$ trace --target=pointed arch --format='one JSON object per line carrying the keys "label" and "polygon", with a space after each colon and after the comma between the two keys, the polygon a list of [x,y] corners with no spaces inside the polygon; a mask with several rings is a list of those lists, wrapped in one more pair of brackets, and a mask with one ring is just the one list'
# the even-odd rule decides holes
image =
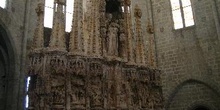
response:
{"label": "pointed arch", "polygon": [[[218,97],[220,97],[220,95],[218,91],[219,90],[214,89],[216,88],[211,85],[199,80],[195,79],[189,79],[187,80],[186,80],[181,83],[177,86],[176,85],[176,89],[175,87],[172,92],[169,96],[168,99],[165,104],[165,109],[168,110],[169,107],[172,101],[181,88],[186,85],[190,83],[196,83],[201,84],[213,91],[216,95],[217,94]],[[194,103],[193,105],[195,105]]]}
{"label": "pointed arch", "polygon": [[0,94],[1,100],[1,102],[0,109],[9,110],[15,109],[11,107],[17,107],[18,101],[18,96],[17,92],[18,92],[20,88],[16,87],[19,83],[19,80],[14,80],[19,78],[17,77],[20,75],[16,75],[16,59],[15,57],[16,53],[14,44],[11,36],[8,29],[6,27],[4,23],[0,20],[0,55],[1,57],[0,62],[2,62],[2,65],[4,69],[4,72],[1,72],[0,75],[0,81],[2,81],[2,83],[0,85],[3,88],[0,88],[0,90],[2,94]]}

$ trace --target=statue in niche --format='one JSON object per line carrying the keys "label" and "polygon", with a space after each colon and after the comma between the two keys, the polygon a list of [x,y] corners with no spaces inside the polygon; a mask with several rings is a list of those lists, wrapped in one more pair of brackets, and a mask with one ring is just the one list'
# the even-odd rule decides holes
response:
{"label": "statue in niche", "polygon": [[108,27],[111,22],[112,20],[112,14],[110,13],[106,13],[106,23]]}
{"label": "statue in niche", "polygon": [[120,99],[120,103],[122,106],[126,106],[127,96],[127,92],[126,85],[124,84],[122,84],[121,88]]}
{"label": "statue in niche", "polygon": [[53,87],[52,92],[53,90],[53,102],[56,103],[64,103],[65,93],[64,87],[62,86],[58,87],[60,86],[56,87]]}
{"label": "statue in niche", "polygon": [[114,102],[115,100],[114,95],[115,97],[115,90],[114,85],[111,85],[108,92],[109,94],[108,102],[110,102],[108,104],[112,106],[114,106]]}
{"label": "statue in niche", "polygon": [[154,109],[154,97],[151,93],[151,95],[148,100],[149,103],[148,104],[149,109]]}
{"label": "statue in niche", "polygon": [[[111,13],[107,13],[106,16],[106,24],[108,27],[111,22],[112,18],[112,14]],[[105,41],[104,46],[105,49],[107,53],[109,48],[108,42],[109,44],[108,36],[109,35],[107,35],[104,40],[105,40],[104,43]],[[104,30],[102,31],[105,31],[107,34],[108,30],[108,29]]]}
{"label": "statue in niche", "polygon": [[160,93],[158,92],[156,92],[154,96],[154,103],[157,109],[158,108],[162,108],[163,107],[162,102],[163,104],[163,99]]}
{"label": "statue in niche", "polygon": [[139,95],[142,107],[146,108],[145,107],[147,106],[149,97],[149,93],[148,90],[147,85],[144,84],[140,84],[140,86]]}
{"label": "statue in niche", "polygon": [[92,106],[96,106],[101,104],[102,100],[101,93],[102,95],[101,88],[101,82],[99,81],[92,81],[90,86],[89,89],[90,98],[90,102]]}
{"label": "statue in niche", "polygon": [[69,95],[70,95],[70,98],[72,103],[76,103],[78,101],[77,98],[77,88],[74,86],[72,86],[70,87],[75,89],[72,89]]}
{"label": "statue in niche", "polygon": [[71,98],[71,102],[74,103],[84,103],[85,101],[84,94],[85,96],[84,90],[83,90],[79,88],[76,88],[75,86],[74,90],[71,91],[75,91],[70,93]]}
{"label": "statue in niche", "polygon": [[114,56],[118,56],[118,35],[119,27],[118,20],[115,20],[111,22],[109,26],[107,34],[108,40],[108,55]]}
{"label": "statue in niche", "polygon": [[125,48],[126,44],[125,45],[126,41],[126,38],[124,33],[121,33],[119,37],[119,56],[123,58],[127,57],[126,56],[126,52],[125,50],[126,46]]}

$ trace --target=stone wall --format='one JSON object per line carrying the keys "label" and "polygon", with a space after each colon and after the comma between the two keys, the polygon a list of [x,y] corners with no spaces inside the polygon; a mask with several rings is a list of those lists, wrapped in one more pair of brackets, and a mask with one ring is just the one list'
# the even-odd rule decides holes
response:
{"label": "stone wall", "polygon": [[[6,69],[5,75],[1,74],[1,80],[5,80],[4,84],[0,86],[3,86],[5,86],[3,91],[1,87],[1,92],[6,92],[2,94],[8,94],[6,95],[0,96],[4,98],[1,100],[1,104],[2,103],[0,108],[6,110],[13,110],[22,109],[24,102],[23,104],[24,92],[24,68],[25,56],[26,45],[25,41],[27,36],[26,35],[26,26],[24,25],[26,21],[25,18],[26,13],[25,8],[27,6],[28,0],[7,0],[6,9],[0,8],[0,26],[1,46],[1,56],[2,54],[2,48],[6,53],[5,58],[3,58],[6,62],[4,65],[5,71]],[[5,44],[4,46],[1,44]]]}
{"label": "stone wall", "polygon": [[[195,22],[194,26],[177,30],[173,28],[172,14],[171,9],[171,5],[169,0],[156,0],[152,2],[153,8],[153,12],[155,31],[157,56],[158,60],[158,64],[159,68],[163,71],[162,79],[163,87],[163,92],[165,99],[165,108],[172,108],[172,110],[186,109],[195,102],[202,100],[209,106],[208,104],[213,102],[212,97],[217,97],[219,94],[219,86],[220,53],[219,55],[220,49],[219,36],[217,32],[219,28],[216,24],[218,24],[219,18],[215,18],[215,8],[212,0],[192,0],[192,5]],[[204,89],[197,93],[193,90],[200,88],[201,84],[192,84],[190,83],[186,86],[176,88],[184,82],[192,79],[204,83],[210,86],[210,88],[201,87]],[[206,93],[202,91],[211,91],[211,89],[215,90],[217,94],[212,94],[215,96],[206,96],[205,97]],[[185,100],[188,94],[193,98],[188,100],[194,100],[193,102]],[[198,96],[200,98],[194,98],[194,96]],[[218,106],[212,105],[216,107]]]}
{"label": "stone wall", "polygon": [[212,88],[205,84],[204,83],[193,80],[188,80],[181,84],[182,85],[178,87],[178,89],[175,94],[173,94],[174,96],[172,100],[170,100],[170,104],[167,108],[167,109],[172,110],[177,110],[181,109],[184,110],[188,109],[190,110],[196,107],[197,106],[202,106],[200,105],[207,106],[209,109],[214,110],[218,110],[219,106],[219,96],[217,92],[212,89]]}

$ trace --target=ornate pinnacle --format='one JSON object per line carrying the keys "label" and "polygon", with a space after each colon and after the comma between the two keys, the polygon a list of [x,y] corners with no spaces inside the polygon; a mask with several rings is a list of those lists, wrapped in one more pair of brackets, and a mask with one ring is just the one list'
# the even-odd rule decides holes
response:
{"label": "ornate pinnacle", "polygon": [[63,11],[66,7],[65,8],[66,0],[55,0],[54,3],[58,5],[54,5],[54,10],[55,10],[57,11],[54,11],[54,15],[53,26],[52,30],[51,39],[49,45],[50,52],[51,51],[55,51],[53,50],[60,51],[66,51],[65,36],[65,13],[67,12]]}
{"label": "ornate pinnacle", "polygon": [[43,48],[44,40],[44,3],[40,2],[39,3],[36,9],[35,8],[37,15],[37,26],[35,30],[33,41],[33,49],[39,49]]}

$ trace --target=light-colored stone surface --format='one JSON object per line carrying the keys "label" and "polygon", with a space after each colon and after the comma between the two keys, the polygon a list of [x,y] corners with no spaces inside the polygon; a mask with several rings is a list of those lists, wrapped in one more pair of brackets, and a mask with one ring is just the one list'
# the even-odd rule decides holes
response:
{"label": "light-colored stone surface", "polygon": [[[35,44],[40,44],[42,35],[40,31],[35,34],[34,39],[33,51],[28,56],[29,61],[27,69],[31,79],[30,87],[28,93],[30,100],[28,109],[43,109],[47,110],[52,109],[65,109],[69,110],[74,109],[97,109],[101,110],[106,109],[110,110],[119,109],[145,109],[163,110],[163,101],[160,75],[160,71],[148,65],[145,61],[145,52],[146,54],[142,25],[142,9],[137,4],[134,11],[128,11],[129,3],[122,1],[112,1],[88,0],[85,5],[91,8],[91,10],[84,11],[82,7],[83,2],[80,0],[74,2],[74,6],[75,4],[72,30],[70,34],[70,40],[65,43],[70,44],[70,51],[62,51],[65,50],[69,50],[67,48],[63,49],[63,45],[59,45],[64,43],[63,36],[63,29],[61,25],[66,25],[61,21],[64,21],[62,10],[54,9],[54,21],[49,43],[49,47],[36,47]],[[132,29],[127,29],[124,27],[130,27],[131,21],[129,13],[135,13],[135,25],[136,32]],[[133,52],[135,61],[131,63],[127,57],[130,53],[126,52],[130,48],[135,49]],[[126,42],[131,31],[136,33],[131,35],[129,40],[136,45],[129,47]],[[60,6],[59,2],[54,2],[58,8]],[[42,24],[42,20],[38,19],[37,23]],[[83,48],[88,48],[87,52],[83,52]],[[89,38],[85,46],[85,38]],[[122,3],[125,8],[122,12]],[[50,47],[55,45],[56,49]],[[39,13],[38,18],[42,16]],[[35,30],[39,30],[38,26]],[[83,35],[82,32],[86,32]],[[46,33],[46,28],[44,32]]]}
{"label": "light-colored stone surface", "polygon": [[[218,98],[220,91],[220,74],[219,76],[220,68],[220,42],[219,44],[220,36],[220,29],[219,25],[220,17],[220,0],[192,0],[193,12],[195,19],[195,26],[189,28],[178,30],[173,30],[173,25],[171,9],[169,0],[131,0],[131,20],[132,18],[131,28],[134,30],[136,24],[134,14],[135,5],[138,5],[142,11],[142,19],[141,17],[143,37],[146,49],[148,51],[149,38],[151,34],[147,33],[148,18],[153,25],[156,44],[156,53],[158,66],[162,71],[163,94],[165,99],[165,106],[167,109],[176,110],[185,109],[195,104],[201,100],[209,106],[214,106],[219,109],[215,102],[219,103],[218,99],[212,98],[214,97]],[[35,29],[37,25],[37,15],[35,12],[38,0],[9,0],[6,9],[0,8],[0,24],[6,31],[8,35],[7,37],[11,44],[12,45],[7,45],[13,50],[13,54],[15,61],[8,61],[14,63],[15,68],[10,70],[10,77],[8,77],[8,93],[7,97],[8,101],[5,101],[7,110],[11,110],[22,109],[24,102],[24,90],[23,86],[25,81],[24,76],[26,73],[24,69],[26,61],[26,48],[30,49],[33,39]],[[85,37],[85,52],[90,51],[87,41],[90,37]],[[192,96],[191,100],[186,103],[186,95]],[[192,83],[183,84],[188,81],[192,81],[192,80],[196,82]],[[132,35],[136,35],[135,31],[130,31]],[[208,93],[212,94],[212,96],[205,95]],[[90,10],[89,9],[83,6],[83,9]],[[84,31],[85,36],[89,35]],[[98,46],[96,43],[93,47]],[[132,46],[136,46],[134,42]],[[195,99],[193,96],[199,97]],[[195,92],[195,91],[200,90],[202,91]],[[87,2],[83,2],[84,5]]]}

